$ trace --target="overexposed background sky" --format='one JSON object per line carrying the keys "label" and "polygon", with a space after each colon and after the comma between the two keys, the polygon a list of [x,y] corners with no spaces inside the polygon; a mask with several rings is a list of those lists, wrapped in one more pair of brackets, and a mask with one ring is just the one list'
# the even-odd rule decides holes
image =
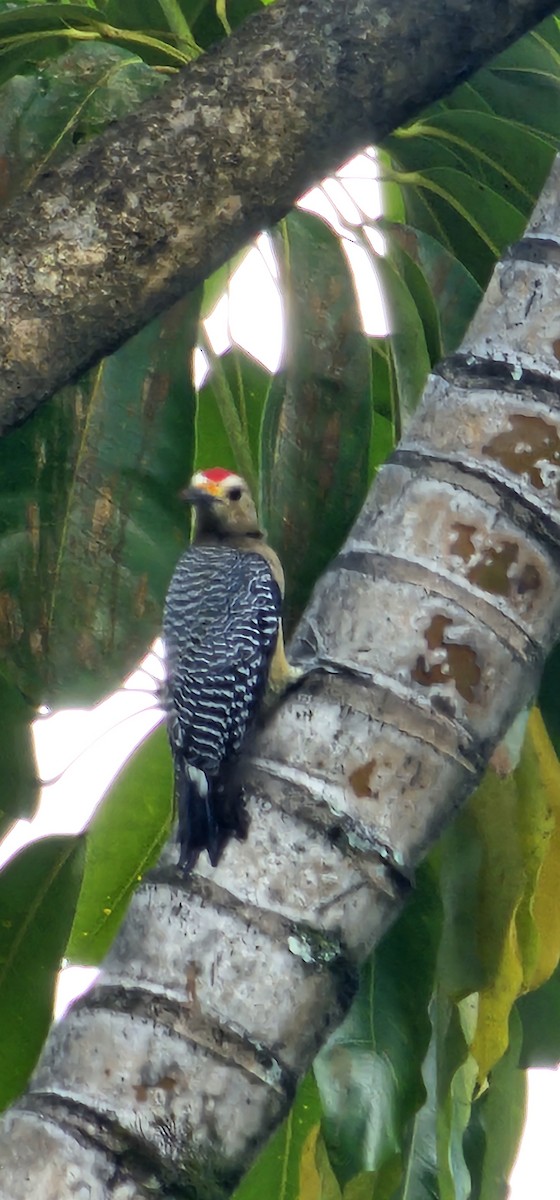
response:
{"label": "overexposed background sky", "polygon": [[[140,712],[150,706],[150,697],[133,690],[152,686],[150,678],[139,671],[126,682],[122,690],[92,710],[75,710],[44,717],[35,726],[37,757],[41,779],[61,778],[44,789],[35,820],[19,822],[0,845],[0,866],[27,842],[52,833],[74,833],[83,829],[121,764],[162,715],[154,709]],[[275,260],[268,239],[262,235],[245,257],[232,280],[227,294],[221,299],[205,325],[214,351],[221,354],[235,341],[274,371],[280,363],[283,343],[282,312]],[[365,331],[379,335],[387,329],[374,268],[368,255],[352,232],[352,227],[379,215],[381,208],[374,153],[367,152],[350,161],[336,176],[313,190],[301,201],[301,206],[328,219],[340,235],[354,275]],[[528,1113],[523,1139],[510,1182],[509,1200],[558,1200],[560,1193],[560,1070],[552,1071],[530,1071]],[[86,988],[97,975],[96,970],[74,967],[61,971],[56,1003],[56,1015],[60,1017],[74,997]],[[195,356],[195,373],[200,384],[206,369],[206,361],[200,349]],[[383,240],[375,230],[365,231],[374,251],[383,253]],[[162,673],[158,655],[151,654],[146,661],[147,670],[156,677]]]}

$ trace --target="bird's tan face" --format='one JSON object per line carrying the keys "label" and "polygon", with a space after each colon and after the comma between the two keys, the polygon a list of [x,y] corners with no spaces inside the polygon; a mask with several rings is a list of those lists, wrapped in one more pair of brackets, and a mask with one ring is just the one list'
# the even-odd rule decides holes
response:
{"label": "bird's tan face", "polygon": [[259,524],[255,506],[247,485],[241,477],[233,473],[227,474],[223,472],[223,478],[215,477],[222,474],[217,468],[208,472],[200,471],[195,473],[185,494],[185,499],[194,504],[196,512],[197,533],[211,533],[235,537],[240,536],[255,535],[259,533]]}

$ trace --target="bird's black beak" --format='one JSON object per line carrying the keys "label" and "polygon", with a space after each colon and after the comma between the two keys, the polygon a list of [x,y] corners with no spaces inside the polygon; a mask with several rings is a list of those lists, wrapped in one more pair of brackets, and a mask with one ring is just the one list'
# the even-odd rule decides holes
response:
{"label": "bird's black beak", "polygon": [[203,489],[189,486],[179,493],[179,498],[188,504],[203,506],[221,502],[219,497]]}

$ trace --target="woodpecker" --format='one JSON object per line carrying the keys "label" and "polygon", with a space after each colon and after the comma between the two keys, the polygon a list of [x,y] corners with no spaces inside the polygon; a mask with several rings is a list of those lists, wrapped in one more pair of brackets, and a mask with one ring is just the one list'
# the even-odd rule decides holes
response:
{"label": "woodpecker", "polygon": [[241,791],[235,784],[235,764],[267,688],[280,693],[301,674],[285,658],[281,618],[284,581],[282,566],[262,531],[248,486],[242,478],[219,467],[196,472],[182,498],[195,507],[194,534],[191,545],[180,558],[170,583],[164,608],[163,633],[166,676],[164,691],[168,731],[174,766],[180,852],[179,865],[186,875],[193,867],[204,849],[215,867],[230,836],[244,839],[248,829]]}

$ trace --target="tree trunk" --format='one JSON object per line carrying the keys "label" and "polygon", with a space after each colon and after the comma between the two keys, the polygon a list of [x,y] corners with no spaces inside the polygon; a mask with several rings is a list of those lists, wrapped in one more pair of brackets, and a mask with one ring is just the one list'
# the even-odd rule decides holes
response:
{"label": "tree trunk", "polygon": [[560,435],[558,330],[560,326],[560,162],[559,158],[525,237],[496,268],[489,290],[460,351],[431,377],[420,410],[395,455],[380,475],[349,540],[318,586],[297,635],[295,650],[318,655],[329,670],[316,674],[284,703],[255,744],[247,769],[251,824],[248,844],[231,843],[217,871],[201,865],[192,881],[178,880],[169,852],[138,891],[98,986],[54,1030],[28,1092],[2,1121],[0,1196],[9,1200],[68,1200],[82,1194],[93,1200],[139,1200],[163,1185],[202,1197],[227,1194],[287,1109],[295,1085],[350,1002],[356,970],[400,908],[415,866],[478,779],[494,746],[536,688],[542,663],[560,631]]}
{"label": "tree trunk", "polygon": [[262,228],[272,225],[289,210],[304,191],[369,141],[376,141],[465,78],[556,8],[556,0],[423,0],[344,0],[280,0],[246,22],[240,31],[194,63],[135,114],[115,124],[73,158],[43,176],[36,187],[4,213],[0,233],[0,432],[24,420],[41,400],[77,376],[215,270]]}

